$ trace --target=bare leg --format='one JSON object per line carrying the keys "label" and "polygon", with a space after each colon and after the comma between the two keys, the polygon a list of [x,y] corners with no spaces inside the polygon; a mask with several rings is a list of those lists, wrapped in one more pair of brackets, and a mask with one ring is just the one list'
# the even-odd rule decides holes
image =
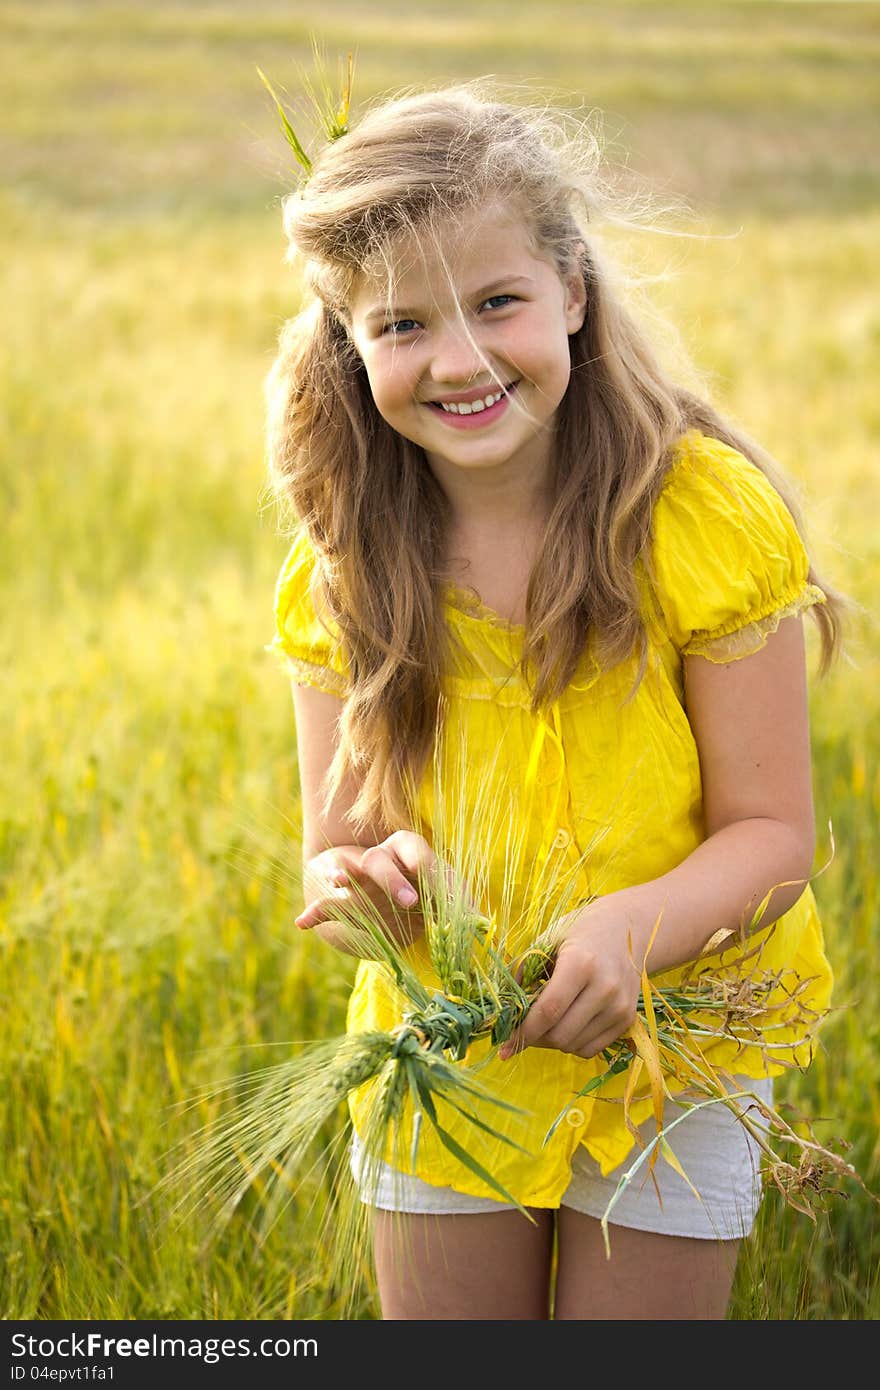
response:
{"label": "bare leg", "polygon": [[419,1215],[376,1211],[374,1215],[374,1250],[383,1320],[546,1320],[549,1316],[549,1293],[555,1212],[533,1209],[534,1226],[519,1211],[472,1214]]}
{"label": "bare leg", "polygon": [[735,1240],[720,1241],[665,1235],[618,1226],[610,1227],[611,1258],[607,1259],[599,1220],[564,1207],[559,1209],[559,1260],[556,1290],[555,1316],[556,1320],[723,1320],[728,1306],[740,1242]]}

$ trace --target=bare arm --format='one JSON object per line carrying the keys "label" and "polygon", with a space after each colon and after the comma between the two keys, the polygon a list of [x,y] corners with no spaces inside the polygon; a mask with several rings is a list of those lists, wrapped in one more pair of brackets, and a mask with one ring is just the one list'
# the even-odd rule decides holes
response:
{"label": "bare arm", "polygon": [[774,890],[758,926],[767,926],[795,904],[811,871],[815,848],[807,691],[802,618],[784,619],[762,650],[747,658],[720,665],[698,657],[686,658],[686,702],[700,758],[707,838],[680,865],[658,878],[600,898],[572,917],[559,951],[553,975],[523,1026],[517,1045],[555,1046],[582,1056],[593,1056],[624,1032],[635,1011],[639,977],[629,957],[628,935],[637,966],[643,962],[657,917],[661,923],[649,956],[650,973],[659,973],[732,943],[766,896]]}
{"label": "bare arm", "polygon": [[367,835],[359,837],[350,819],[350,814],[358,789],[350,777],[325,813],[322,806],[322,783],[337,747],[339,721],[345,707],[342,698],[318,689],[293,683],[291,687],[295,711],[298,763],[301,793],[303,834],[302,845],[303,860],[307,861],[331,846],[377,844],[391,829],[381,826],[370,827]]}
{"label": "bare arm", "polygon": [[815,847],[807,686],[802,618],[786,618],[764,648],[751,657],[718,665],[698,656],[685,659],[687,713],[699,751],[707,839],[681,864],[660,878],[620,893],[621,907],[631,902],[638,912],[659,913],[671,924],[666,933],[661,926],[651,953],[652,974],[699,957],[711,940],[715,952],[730,944],[770,891],[775,889],[757,926],[767,926],[792,907],[802,893],[812,867]]}
{"label": "bare arm", "polygon": [[415,885],[421,867],[433,867],[437,858],[422,836],[376,823],[357,833],[350,814],[359,789],[350,774],[329,806],[324,809],[322,784],[337,747],[339,721],[344,707],[342,699],[321,690],[293,683],[303,824],[303,883],[306,905],[295,921],[300,928],[314,928],[324,940],[349,954],[357,954],[347,939],[346,929],[338,919],[339,910],[354,891],[365,892],[380,911],[390,933],[405,942],[423,929]]}

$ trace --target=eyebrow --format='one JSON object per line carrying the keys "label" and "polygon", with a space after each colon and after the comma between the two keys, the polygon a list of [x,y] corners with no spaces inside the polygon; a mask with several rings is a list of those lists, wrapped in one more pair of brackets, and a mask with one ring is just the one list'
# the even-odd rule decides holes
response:
{"label": "eyebrow", "polygon": [[[512,287],[516,285],[529,285],[533,283],[531,277],[520,275],[508,275],[497,278],[487,285],[476,290],[468,297],[480,300],[490,297],[502,287]],[[413,316],[417,311],[409,307],[385,306],[370,310],[365,316],[365,322],[380,320],[390,321],[394,319]]]}

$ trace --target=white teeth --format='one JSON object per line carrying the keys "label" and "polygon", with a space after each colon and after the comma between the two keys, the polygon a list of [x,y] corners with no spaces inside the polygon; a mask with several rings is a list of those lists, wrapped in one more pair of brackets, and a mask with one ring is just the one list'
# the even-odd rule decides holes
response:
{"label": "white teeth", "polygon": [[507,393],[500,391],[472,402],[449,403],[439,402],[443,410],[449,413],[466,415],[483,411],[496,403]]}

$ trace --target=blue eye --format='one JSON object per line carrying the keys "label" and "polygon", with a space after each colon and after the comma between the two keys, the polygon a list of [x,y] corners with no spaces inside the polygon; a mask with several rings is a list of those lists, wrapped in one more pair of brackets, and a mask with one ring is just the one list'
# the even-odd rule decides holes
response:
{"label": "blue eye", "polygon": [[383,329],[383,333],[390,333],[394,336],[398,336],[404,333],[410,332],[413,328],[417,326],[416,321],[412,319],[402,319],[385,325]]}
{"label": "blue eye", "polygon": [[[500,294],[491,297],[485,301],[486,306],[491,308],[506,307],[506,304],[514,301],[515,296],[508,294]],[[499,303],[496,301],[504,301],[504,303]]]}

